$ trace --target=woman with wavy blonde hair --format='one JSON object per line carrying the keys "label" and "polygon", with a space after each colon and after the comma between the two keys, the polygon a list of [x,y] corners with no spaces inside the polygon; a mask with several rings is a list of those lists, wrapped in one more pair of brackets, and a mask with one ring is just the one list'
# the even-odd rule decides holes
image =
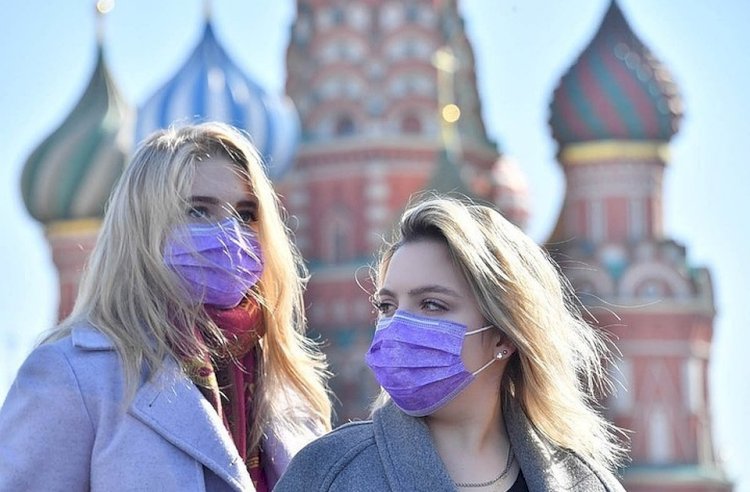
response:
{"label": "woman with wavy blonde hair", "polygon": [[308,275],[283,223],[281,207],[251,142],[235,128],[217,122],[159,131],[140,145],[113,192],[95,249],[90,256],[73,313],[26,359],[0,413],[0,490],[270,490],[294,453],[317,435],[329,430],[331,409],[326,385],[327,371],[322,353],[304,336],[305,322],[302,293]]}
{"label": "woman with wavy blonde hair", "polygon": [[275,490],[282,492],[296,490],[304,482],[305,490],[556,491],[623,491],[613,472],[625,453],[615,438],[617,430],[597,412],[596,398],[607,384],[602,364],[610,354],[600,333],[585,323],[575,305],[571,290],[544,251],[492,208],[450,198],[431,197],[414,202],[403,214],[394,241],[384,249],[376,272],[374,302],[380,316],[366,360],[383,389],[370,422],[347,424],[307,446],[294,459]]}

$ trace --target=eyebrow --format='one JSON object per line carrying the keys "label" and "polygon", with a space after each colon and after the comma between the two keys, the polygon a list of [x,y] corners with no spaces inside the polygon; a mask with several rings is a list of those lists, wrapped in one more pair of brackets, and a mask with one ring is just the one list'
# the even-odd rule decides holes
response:
{"label": "eyebrow", "polygon": [[[207,196],[194,195],[190,197],[190,202],[200,202],[218,206],[224,204],[215,197]],[[252,200],[245,200],[238,202],[234,208],[245,207],[258,207],[258,201],[254,199]]]}
{"label": "eyebrow", "polygon": [[[447,295],[458,298],[462,298],[463,296],[454,290],[440,285],[427,285],[409,290],[407,294],[412,297],[422,295],[428,293],[438,293]],[[396,297],[394,293],[388,289],[383,288],[376,292],[376,296],[380,297],[385,296]]]}

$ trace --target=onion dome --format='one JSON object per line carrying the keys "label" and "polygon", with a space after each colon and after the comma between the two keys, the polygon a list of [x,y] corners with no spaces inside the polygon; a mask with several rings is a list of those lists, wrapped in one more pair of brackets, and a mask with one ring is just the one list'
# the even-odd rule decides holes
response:
{"label": "onion dome", "polygon": [[616,2],[612,1],[599,29],[594,38],[561,80],[555,92],[551,108],[550,124],[554,138],[561,145],[598,140],[636,140],[667,141],[677,132],[682,113],[681,103],[675,84],[666,69],[632,31]]}
{"label": "onion dome", "polygon": [[62,220],[102,217],[109,196],[127,161],[132,140],[132,112],[119,93],[106,65],[101,44],[98,48],[95,69],[85,92],[72,111],[62,124],[34,150],[24,165],[21,181],[22,196],[29,213],[40,222],[45,223]]}
{"label": "onion dome", "polygon": [[291,166],[299,138],[299,118],[289,98],[270,96],[234,63],[215,37],[211,24],[207,20],[202,38],[182,68],[140,108],[137,122],[136,135],[138,142],[153,131],[175,125],[214,120],[225,122],[246,131],[262,155],[268,173],[271,178],[278,178]]}

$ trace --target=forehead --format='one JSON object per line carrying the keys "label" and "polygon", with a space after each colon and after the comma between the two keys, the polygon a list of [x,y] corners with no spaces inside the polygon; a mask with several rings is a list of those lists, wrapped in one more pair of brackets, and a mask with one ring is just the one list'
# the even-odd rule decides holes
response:
{"label": "forehead", "polygon": [[462,294],[468,292],[469,286],[450,258],[447,246],[443,242],[436,240],[422,240],[414,242],[409,242],[399,247],[393,255],[384,276],[382,288],[386,289],[395,293],[404,293],[417,288],[430,285],[438,285],[451,288]]}
{"label": "forehead", "polygon": [[231,198],[225,201],[238,201],[245,200],[252,196],[252,190],[248,177],[241,167],[226,157],[218,156],[209,158],[197,163],[191,188],[191,195]]}

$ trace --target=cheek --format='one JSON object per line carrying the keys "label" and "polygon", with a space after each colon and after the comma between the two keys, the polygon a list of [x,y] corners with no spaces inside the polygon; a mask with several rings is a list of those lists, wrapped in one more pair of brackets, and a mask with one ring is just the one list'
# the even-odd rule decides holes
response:
{"label": "cheek", "polygon": [[461,358],[468,371],[472,371],[480,367],[490,359],[494,354],[489,338],[480,334],[465,337],[461,353]]}

